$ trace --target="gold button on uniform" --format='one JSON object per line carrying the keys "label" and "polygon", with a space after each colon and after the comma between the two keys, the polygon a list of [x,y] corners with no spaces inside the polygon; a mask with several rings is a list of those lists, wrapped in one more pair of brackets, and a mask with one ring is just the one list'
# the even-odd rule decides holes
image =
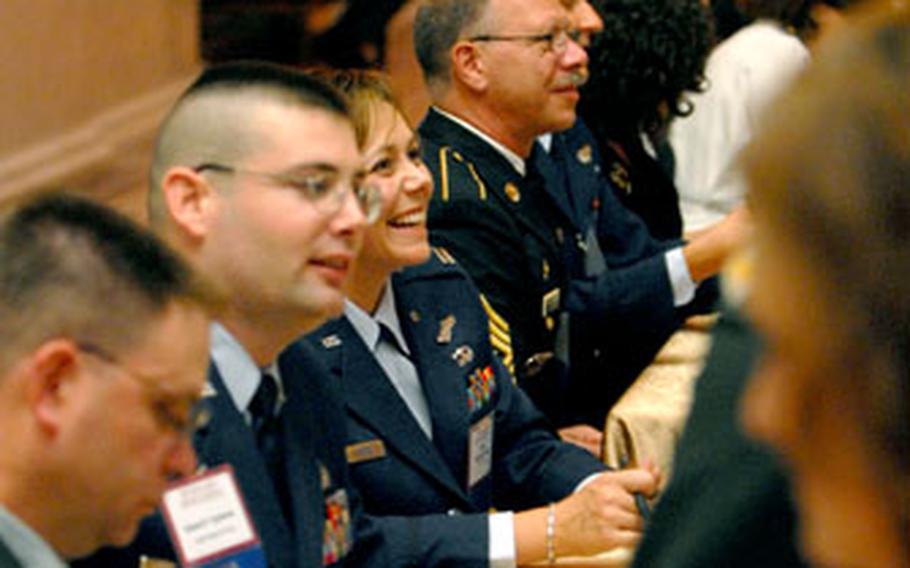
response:
{"label": "gold button on uniform", "polygon": [[555,321],[553,317],[548,315],[545,319],[545,325],[548,331],[552,331],[555,327]]}
{"label": "gold button on uniform", "polygon": [[520,191],[516,185],[511,182],[507,182],[504,187],[504,191],[506,195],[512,202],[517,203],[520,201],[521,197]]}
{"label": "gold button on uniform", "polygon": [[582,164],[586,165],[592,163],[593,153],[591,146],[586,144],[577,150],[576,156],[577,160]]}

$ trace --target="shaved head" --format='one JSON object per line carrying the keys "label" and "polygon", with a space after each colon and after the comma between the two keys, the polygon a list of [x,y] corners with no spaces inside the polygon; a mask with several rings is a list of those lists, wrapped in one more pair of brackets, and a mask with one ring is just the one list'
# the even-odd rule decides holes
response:
{"label": "shaved head", "polygon": [[150,175],[149,217],[152,224],[158,226],[168,218],[160,186],[168,170],[178,166],[194,168],[206,163],[237,163],[269,142],[269,137],[258,119],[267,109],[276,107],[309,108],[326,111],[347,119],[348,109],[343,96],[323,82],[294,69],[261,62],[239,62],[208,68],[177,102],[163,122],[156,141]]}

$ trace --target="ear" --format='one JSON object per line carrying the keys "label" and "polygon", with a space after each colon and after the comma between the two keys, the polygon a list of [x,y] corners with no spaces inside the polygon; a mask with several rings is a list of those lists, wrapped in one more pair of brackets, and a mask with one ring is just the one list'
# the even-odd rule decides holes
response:
{"label": "ear", "polygon": [[194,239],[200,239],[207,234],[209,226],[217,208],[217,192],[204,176],[191,168],[181,166],[169,169],[163,178],[161,190],[168,211],[172,219],[182,232]]}
{"label": "ear", "polygon": [[488,84],[487,71],[482,52],[475,44],[467,41],[459,41],[451,48],[451,55],[452,73],[457,82],[463,84],[473,91],[481,92],[486,90]]}
{"label": "ear", "polygon": [[72,389],[78,379],[79,364],[78,349],[73,341],[68,339],[58,338],[46,342],[33,352],[26,366],[27,379],[26,394],[27,402],[41,430],[52,435],[59,431],[63,422],[65,411],[72,398]]}

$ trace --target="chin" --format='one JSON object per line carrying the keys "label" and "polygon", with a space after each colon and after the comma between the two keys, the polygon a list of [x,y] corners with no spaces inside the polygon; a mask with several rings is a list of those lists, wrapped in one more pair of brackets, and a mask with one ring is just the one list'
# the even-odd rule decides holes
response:
{"label": "chin", "polygon": [[409,251],[401,257],[401,265],[405,267],[419,265],[424,263],[430,258],[431,250],[429,246],[416,247],[412,250]]}

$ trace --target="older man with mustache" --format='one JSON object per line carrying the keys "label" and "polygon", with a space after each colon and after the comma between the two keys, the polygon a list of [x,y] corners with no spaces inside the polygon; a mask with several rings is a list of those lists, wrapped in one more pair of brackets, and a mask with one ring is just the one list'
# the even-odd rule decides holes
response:
{"label": "older man with mustache", "polygon": [[[601,428],[608,408],[688,314],[704,308],[714,298],[714,286],[696,286],[715,273],[742,230],[741,218],[688,245],[652,240],[642,222],[623,208],[600,173],[596,147],[585,128],[575,120],[579,86],[586,79],[588,59],[583,46],[601,24],[586,2],[551,0],[432,0],[421,8],[415,22],[415,46],[434,104],[420,128],[425,158],[437,185],[428,216],[432,242],[449,250],[470,273],[486,299],[493,343],[524,389],[567,437],[598,452],[599,438],[594,428]],[[569,130],[545,139],[545,145],[537,142],[539,135]]]}

